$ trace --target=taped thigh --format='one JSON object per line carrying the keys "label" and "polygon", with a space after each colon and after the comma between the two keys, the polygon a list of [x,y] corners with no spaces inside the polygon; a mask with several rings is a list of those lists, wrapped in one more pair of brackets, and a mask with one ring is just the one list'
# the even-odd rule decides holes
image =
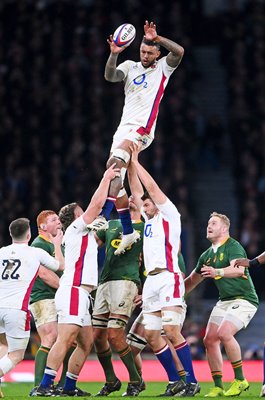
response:
{"label": "taped thigh", "polygon": [[92,324],[93,328],[106,329],[107,329],[108,325],[108,318],[101,317],[95,316],[93,314],[92,319]]}
{"label": "taped thigh", "polygon": [[162,325],[170,325],[181,326],[182,320],[182,313],[179,313],[175,311],[169,310],[163,310],[162,313]]}
{"label": "taped thigh", "polygon": [[127,319],[123,318],[122,319],[122,315],[120,318],[114,317],[109,317],[108,324],[108,328],[113,328],[117,329],[120,328],[124,329],[127,324]]}
{"label": "taped thigh", "polygon": [[162,325],[162,318],[158,316],[151,314],[144,313],[144,319],[143,323],[145,327],[146,330],[157,330],[161,331]]}

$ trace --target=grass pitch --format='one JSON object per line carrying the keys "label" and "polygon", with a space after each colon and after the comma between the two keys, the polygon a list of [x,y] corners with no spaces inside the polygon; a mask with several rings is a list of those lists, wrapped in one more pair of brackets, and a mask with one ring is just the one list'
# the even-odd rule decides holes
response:
{"label": "grass pitch", "polygon": [[[33,386],[33,383],[2,383],[2,390],[4,394],[4,398],[7,400],[29,400],[28,394]],[[147,382],[147,389],[140,394],[139,398],[155,399],[159,394],[164,392],[167,384],[166,382]],[[261,383],[250,383],[250,387],[248,391],[241,393],[240,398],[255,399],[259,397],[260,390],[262,385]],[[81,382],[78,386],[82,389],[87,391],[95,395],[99,391],[103,385],[103,383],[97,382],[89,382],[87,383]],[[213,385],[212,382],[204,382],[200,383],[201,387],[201,393],[196,395],[196,399],[202,399],[209,390]],[[122,395],[126,389],[127,384],[123,382],[122,389],[118,392],[116,392],[108,396],[108,398],[112,398],[121,399]],[[227,389],[230,383],[225,383],[225,389]],[[78,397],[81,399],[89,399],[89,397]],[[226,397],[221,397],[224,399]]]}

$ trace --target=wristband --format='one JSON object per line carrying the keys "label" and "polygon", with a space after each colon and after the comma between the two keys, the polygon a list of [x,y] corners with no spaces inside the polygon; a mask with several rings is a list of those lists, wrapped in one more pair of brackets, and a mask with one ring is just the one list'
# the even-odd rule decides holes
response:
{"label": "wristband", "polygon": [[216,276],[219,277],[223,277],[224,275],[224,269],[217,269],[215,270],[216,272]]}
{"label": "wristband", "polygon": [[260,263],[258,259],[259,258],[255,258],[251,260],[249,260],[249,266],[251,267],[255,267],[260,265]]}

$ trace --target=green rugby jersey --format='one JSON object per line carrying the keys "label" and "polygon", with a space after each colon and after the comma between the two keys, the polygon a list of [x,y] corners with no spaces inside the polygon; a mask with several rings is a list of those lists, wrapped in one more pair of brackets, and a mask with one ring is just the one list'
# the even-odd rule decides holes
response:
{"label": "green rugby jersey", "polygon": [[100,240],[104,242],[106,247],[106,252],[103,267],[99,281],[99,284],[113,280],[127,280],[134,281],[138,286],[140,283],[140,276],[139,270],[141,267],[143,260],[143,256],[142,252],[143,246],[143,238],[144,222],[140,221],[133,221],[133,228],[140,233],[140,240],[133,244],[131,248],[126,250],[126,252],[118,256],[114,255],[114,252],[117,248],[121,240],[122,232],[122,226],[119,220],[109,220],[109,228],[105,231],[98,231],[97,234]]}
{"label": "green rugby jersey", "polygon": [[[46,284],[38,275],[33,286],[30,297],[30,304],[34,303],[40,300],[48,299],[52,299],[56,296],[55,295],[57,289],[55,289]],[[54,257],[55,255],[54,249],[54,245],[49,241],[44,238],[44,237],[40,235],[35,238],[31,244],[32,247],[35,247],[40,248],[44,250],[52,256]],[[62,273],[61,271],[57,271],[56,273],[59,277],[63,274]]]}
{"label": "green rugby jersey", "polygon": [[[245,276],[234,278],[226,278],[218,277],[213,280],[219,292],[219,296],[220,300],[224,301],[238,299],[243,299],[248,301],[255,306],[258,307],[259,301],[256,291],[249,273],[248,268],[245,268]],[[234,259],[247,257],[246,252],[239,242],[234,239],[229,237],[224,243],[219,246],[215,253],[212,246],[201,255],[195,268],[195,272],[200,273],[203,264],[210,266],[217,269],[225,268],[230,265],[230,262]]]}

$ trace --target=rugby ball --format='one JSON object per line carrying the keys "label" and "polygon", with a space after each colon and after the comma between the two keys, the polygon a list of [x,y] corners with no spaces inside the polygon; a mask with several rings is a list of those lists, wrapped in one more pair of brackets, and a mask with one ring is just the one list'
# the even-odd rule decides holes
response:
{"label": "rugby ball", "polygon": [[113,35],[113,40],[115,44],[119,47],[126,47],[130,45],[135,38],[136,34],[136,30],[134,26],[133,25],[128,23],[123,23],[125,24],[120,25],[115,31]]}

